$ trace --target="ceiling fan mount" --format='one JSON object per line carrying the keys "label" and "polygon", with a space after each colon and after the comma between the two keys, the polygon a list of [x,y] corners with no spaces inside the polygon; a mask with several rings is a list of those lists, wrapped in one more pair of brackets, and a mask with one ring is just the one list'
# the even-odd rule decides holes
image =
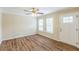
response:
{"label": "ceiling fan mount", "polygon": [[37,14],[42,15],[45,13],[40,12],[38,8],[32,8],[29,10],[25,10],[27,9],[23,10],[26,12],[26,15],[32,14],[36,14],[37,16]]}

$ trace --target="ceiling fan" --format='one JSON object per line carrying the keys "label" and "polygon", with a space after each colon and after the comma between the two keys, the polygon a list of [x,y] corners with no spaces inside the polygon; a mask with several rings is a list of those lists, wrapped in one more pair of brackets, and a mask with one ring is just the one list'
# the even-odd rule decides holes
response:
{"label": "ceiling fan", "polygon": [[26,15],[30,15],[30,14],[34,16],[41,15],[45,14],[41,12],[40,13],[38,8],[32,8],[29,10],[25,10],[27,9],[23,10],[26,12]]}

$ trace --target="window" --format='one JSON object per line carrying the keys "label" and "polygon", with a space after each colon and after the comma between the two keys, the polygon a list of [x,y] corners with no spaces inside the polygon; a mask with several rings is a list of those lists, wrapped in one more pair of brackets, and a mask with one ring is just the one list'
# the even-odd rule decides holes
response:
{"label": "window", "polygon": [[53,33],[53,19],[51,18],[47,18],[46,21],[46,32],[51,33]]}
{"label": "window", "polygon": [[67,16],[63,17],[63,23],[72,23],[73,21],[73,16]]}
{"label": "window", "polygon": [[39,31],[43,31],[43,19],[39,19],[38,23],[39,27],[39,29],[38,27]]}

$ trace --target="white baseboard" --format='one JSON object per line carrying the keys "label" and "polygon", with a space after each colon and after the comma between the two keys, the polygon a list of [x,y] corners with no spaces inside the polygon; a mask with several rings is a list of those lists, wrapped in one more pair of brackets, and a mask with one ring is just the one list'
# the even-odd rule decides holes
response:
{"label": "white baseboard", "polygon": [[0,45],[2,42],[2,40],[0,40]]}
{"label": "white baseboard", "polygon": [[37,34],[35,33],[31,34],[25,35],[20,35],[7,38],[6,38],[2,40],[7,40],[17,38],[27,36]]}

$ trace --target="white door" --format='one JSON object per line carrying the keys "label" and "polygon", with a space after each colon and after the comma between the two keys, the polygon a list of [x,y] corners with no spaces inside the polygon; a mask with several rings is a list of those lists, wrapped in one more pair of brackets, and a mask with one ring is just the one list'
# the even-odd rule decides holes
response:
{"label": "white door", "polygon": [[60,22],[60,41],[67,43],[72,45],[77,46],[78,42],[78,25],[77,27],[78,22],[77,24],[78,20],[77,15],[69,15],[61,17]]}

